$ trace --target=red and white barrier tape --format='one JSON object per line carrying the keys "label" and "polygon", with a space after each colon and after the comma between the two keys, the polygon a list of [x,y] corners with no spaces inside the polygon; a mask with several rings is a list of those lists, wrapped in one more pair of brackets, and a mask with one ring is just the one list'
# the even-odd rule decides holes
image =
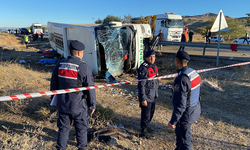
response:
{"label": "red and white barrier tape", "polygon": [[[101,85],[86,87],[76,88],[70,89],[66,89],[50,91],[33,93],[21,94],[17,95],[3,96],[0,97],[0,101],[5,101],[22,99],[39,97],[46,96],[54,95],[59,94],[75,92],[80,91],[94,89],[106,87],[118,85],[125,84],[133,82],[138,82],[142,81],[158,79],[167,78],[171,78],[176,77],[177,73],[176,74],[172,74],[163,76],[155,77],[146,79],[130,81],[124,81],[122,82],[109,84]],[[219,67],[214,68],[197,70],[198,73],[209,71],[213,70],[226,68],[231,67],[246,65],[250,64],[250,62],[246,62],[242,63],[235,64]]]}

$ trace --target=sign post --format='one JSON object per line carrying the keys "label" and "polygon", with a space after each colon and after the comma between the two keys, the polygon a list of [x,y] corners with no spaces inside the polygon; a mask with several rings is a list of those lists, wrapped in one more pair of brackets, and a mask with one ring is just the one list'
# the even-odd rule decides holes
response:
{"label": "sign post", "polygon": [[218,42],[217,55],[217,59],[216,66],[218,66],[219,62],[219,55],[220,41],[220,37],[221,31],[229,31],[229,29],[225,18],[223,14],[222,10],[220,10],[219,14],[218,14],[216,19],[211,29],[211,32],[219,32],[218,38]]}

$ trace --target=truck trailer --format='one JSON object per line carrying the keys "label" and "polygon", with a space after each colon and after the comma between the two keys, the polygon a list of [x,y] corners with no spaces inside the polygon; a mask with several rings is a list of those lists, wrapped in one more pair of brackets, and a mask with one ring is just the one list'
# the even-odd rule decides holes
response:
{"label": "truck trailer", "polygon": [[158,35],[160,30],[163,32],[164,36],[164,41],[169,41],[180,42],[181,40],[181,35],[183,31],[183,27],[182,16],[175,13],[170,13],[166,12],[165,14],[152,15],[150,16],[134,18],[131,19],[131,23],[140,24],[150,24],[152,31],[151,30],[152,36],[152,38],[155,39],[157,35]]}
{"label": "truck trailer", "polygon": [[118,76],[125,72],[131,70],[135,70],[142,64],[143,60],[143,54],[148,48],[143,43],[151,37],[151,29],[149,24],[123,24],[120,22],[109,22],[109,24],[88,24],[78,25],[49,22],[47,23],[48,33],[48,37],[52,48],[64,57],[67,58],[70,54],[69,48],[69,44],[71,40],[77,40],[81,42],[85,45],[84,55],[82,59],[85,63],[89,65],[95,75],[108,72],[114,76]]}

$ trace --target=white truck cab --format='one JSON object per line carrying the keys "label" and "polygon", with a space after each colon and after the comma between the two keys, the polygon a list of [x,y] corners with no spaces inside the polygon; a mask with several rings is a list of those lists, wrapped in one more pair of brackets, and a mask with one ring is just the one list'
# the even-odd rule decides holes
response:
{"label": "white truck cab", "polygon": [[183,26],[182,19],[181,15],[177,15],[174,13],[167,13],[163,14],[158,14],[157,17],[155,25],[155,28],[154,37],[158,35],[161,29],[164,35],[164,41],[169,41],[180,42],[181,40],[181,35],[183,31]]}
{"label": "white truck cab", "polygon": [[33,23],[32,26],[32,33],[35,33],[33,34],[37,33],[38,34],[43,33],[42,26],[41,24],[37,23]]}
{"label": "white truck cab", "polygon": [[143,52],[147,49],[143,43],[145,39],[149,39],[151,36],[151,30],[149,24],[123,24],[120,22],[111,22],[108,24],[89,24],[79,25],[67,24],[48,22],[47,26],[48,30],[48,36],[50,41],[51,47],[64,57],[66,58],[70,55],[69,48],[69,44],[71,40],[77,40],[81,42],[85,45],[84,55],[82,60],[90,66],[92,70],[95,75],[105,71],[109,71],[113,76],[121,75],[125,71],[132,69],[137,69],[143,61]]}

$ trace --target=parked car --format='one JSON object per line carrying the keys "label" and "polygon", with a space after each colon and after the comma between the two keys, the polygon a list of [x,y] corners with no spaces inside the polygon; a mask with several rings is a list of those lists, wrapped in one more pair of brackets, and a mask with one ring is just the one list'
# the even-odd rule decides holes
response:
{"label": "parked car", "polygon": [[15,29],[11,29],[10,32],[11,34],[15,34],[15,32],[16,34]]}
{"label": "parked car", "polygon": [[[218,41],[219,37],[217,36],[212,36],[210,40],[212,42],[218,42],[219,40]],[[220,37],[220,42],[224,42],[225,41],[224,38]]]}
{"label": "parked car", "polygon": [[[243,41],[244,41],[245,37],[240,37],[242,38],[235,39],[234,38],[233,43],[243,43]],[[250,42],[250,38],[249,36],[247,40]],[[244,42],[245,43],[247,43],[247,41]]]}
{"label": "parked car", "polygon": [[25,28],[21,28],[21,34],[25,34],[30,33],[27,31],[29,30]]}

